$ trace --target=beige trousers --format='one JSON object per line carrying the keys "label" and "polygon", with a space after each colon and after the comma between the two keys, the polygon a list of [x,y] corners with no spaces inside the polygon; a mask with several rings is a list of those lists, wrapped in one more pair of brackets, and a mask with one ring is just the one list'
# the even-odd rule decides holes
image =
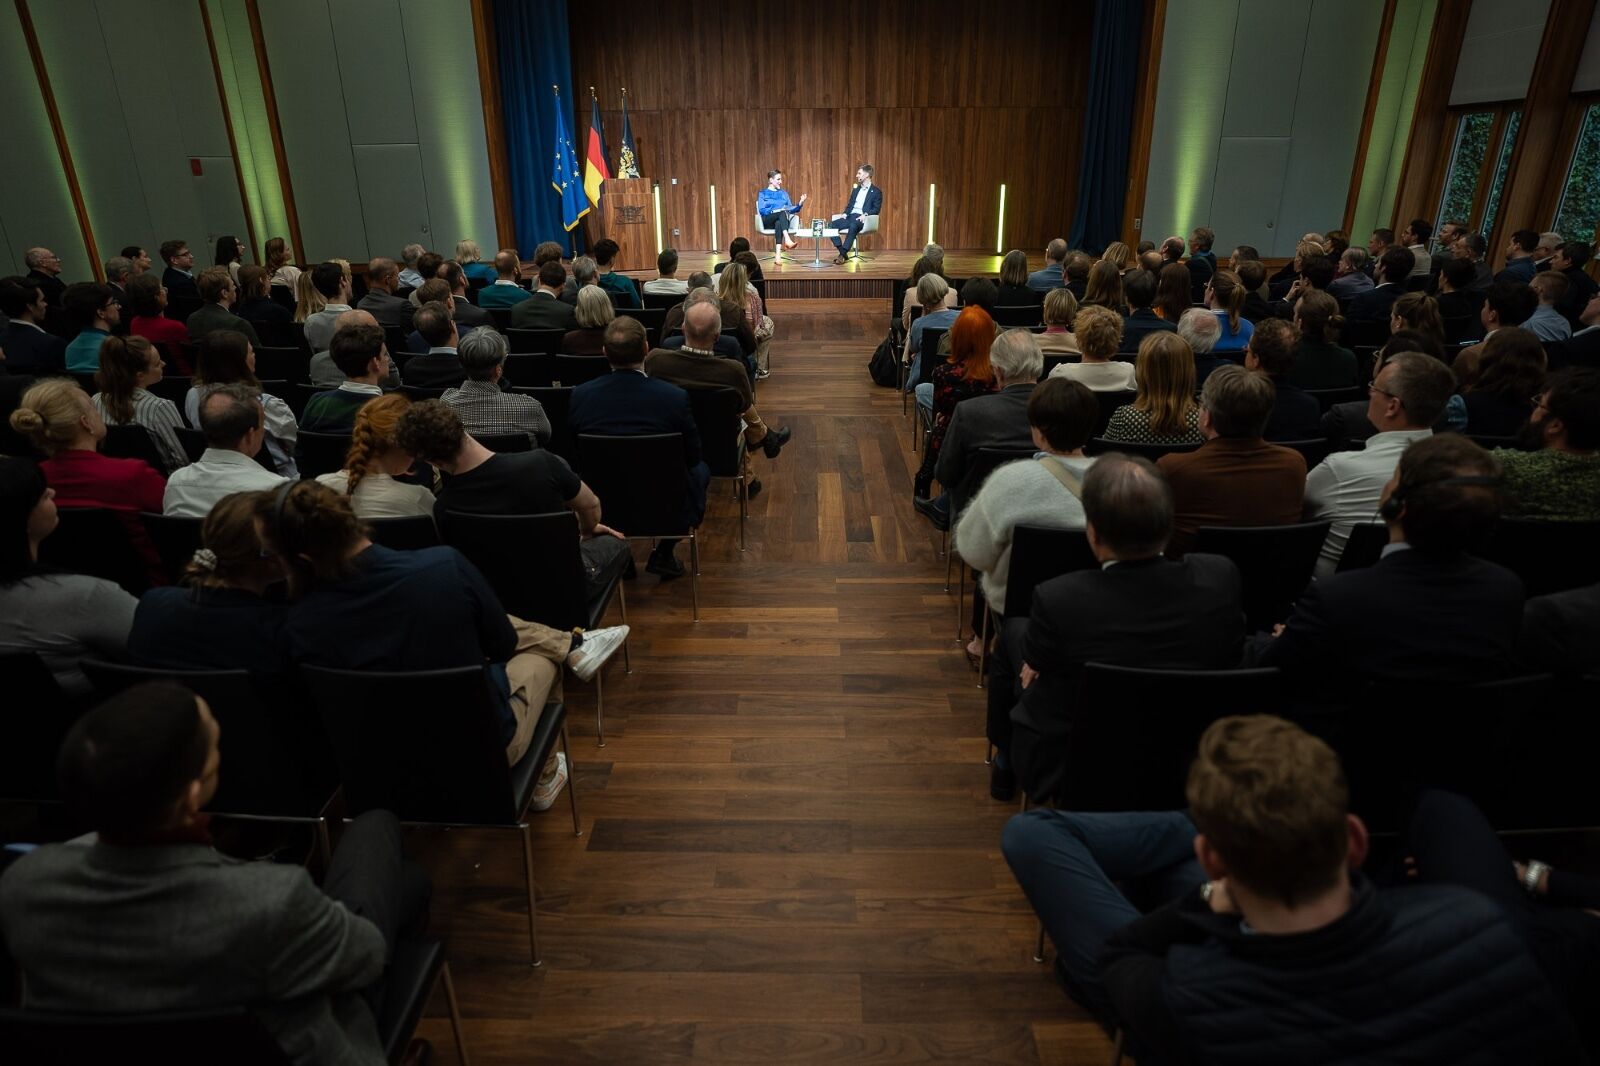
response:
{"label": "beige trousers", "polygon": [[[573,634],[507,615],[518,636],[517,650],[505,665],[511,696],[510,705],[516,724],[514,735],[507,747],[507,761],[513,765],[526,753],[539,719],[532,708],[539,708],[540,715],[547,703],[560,702],[562,669],[572,645]],[[556,758],[553,752],[540,778],[545,781],[557,771]]]}

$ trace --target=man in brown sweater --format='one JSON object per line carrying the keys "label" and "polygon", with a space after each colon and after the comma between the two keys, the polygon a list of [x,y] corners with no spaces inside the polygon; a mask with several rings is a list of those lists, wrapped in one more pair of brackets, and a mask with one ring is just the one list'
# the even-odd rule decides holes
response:
{"label": "man in brown sweater", "polygon": [[1306,473],[1305,459],[1298,451],[1266,443],[1261,435],[1274,406],[1275,391],[1269,376],[1229,364],[1209,374],[1202,390],[1199,428],[1207,442],[1191,453],[1163,455],[1158,464],[1170,483],[1175,499],[1174,532],[1166,554],[1178,558],[1191,547],[1201,526],[1263,526],[1292,524],[1300,520]]}
{"label": "man in brown sweater", "polygon": [[[646,358],[643,369],[649,377],[664,380],[686,389],[729,388],[737,392],[744,406],[743,412],[745,443],[751,448],[760,447],[769,459],[775,459],[792,434],[788,427],[770,428],[763,422],[754,404],[753,390],[743,361],[722,357],[713,350],[721,328],[721,312],[715,301],[686,302],[683,318],[684,344],[678,349],[655,348]],[[752,479],[747,486],[753,496],[760,491],[760,482]]]}

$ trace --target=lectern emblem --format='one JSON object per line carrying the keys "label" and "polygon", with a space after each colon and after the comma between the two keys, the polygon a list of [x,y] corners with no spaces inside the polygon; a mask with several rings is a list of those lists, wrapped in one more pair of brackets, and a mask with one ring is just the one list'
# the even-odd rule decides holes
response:
{"label": "lectern emblem", "polygon": [[619,205],[618,210],[617,222],[624,225],[633,224],[643,224],[645,220],[645,211],[642,206],[634,205]]}

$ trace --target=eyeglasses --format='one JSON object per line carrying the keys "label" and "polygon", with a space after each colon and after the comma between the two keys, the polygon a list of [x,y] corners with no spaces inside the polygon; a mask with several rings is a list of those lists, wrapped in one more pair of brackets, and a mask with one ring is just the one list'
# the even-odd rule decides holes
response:
{"label": "eyeglasses", "polygon": [[1549,409],[1544,400],[1545,393],[1537,394],[1530,398],[1530,403],[1533,408],[1541,410],[1548,411]]}
{"label": "eyeglasses", "polygon": [[1374,379],[1367,384],[1368,391],[1382,394],[1403,403],[1398,395],[1377,386]]}

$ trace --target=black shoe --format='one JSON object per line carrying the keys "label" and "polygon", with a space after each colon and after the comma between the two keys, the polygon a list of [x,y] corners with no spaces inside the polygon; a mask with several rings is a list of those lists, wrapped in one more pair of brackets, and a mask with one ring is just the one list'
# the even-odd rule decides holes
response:
{"label": "black shoe", "polygon": [[845,265],[848,261],[846,256],[842,253],[833,259],[833,265]]}
{"label": "black shoe", "polygon": [[949,527],[949,517],[947,513],[936,506],[932,500],[924,497],[914,496],[913,503],[917,512],[928,518],[935,528],[941,531],[947,531]]}
{"label": "black shoe", "polygon": [[681,578],[686,573],[683,564],[672,554],[653,553],[647,563],[646,570],[661,577],[663,581]]}
{"label": "black shoe", "polygon": [[767,459],[777,459],[782,447],[792,438],[792,430],[788,427],[773,429],[769,428],[767,434],[762,438],[760,445]]}
{"label": "black shoe", "polygon": [[747,481],[746,486],[746,499],[752,499],[759,495],[763,487],[760,480],[752,478]]}
{"label": "black shoe", "polygon": [[992,798],[998,801],[1007,802],[1013,801],[1016,787],[1016,780],[1014,772],[1008,769],[1002,768],[997,760],[991,764],[991,772],[990,793]]}

